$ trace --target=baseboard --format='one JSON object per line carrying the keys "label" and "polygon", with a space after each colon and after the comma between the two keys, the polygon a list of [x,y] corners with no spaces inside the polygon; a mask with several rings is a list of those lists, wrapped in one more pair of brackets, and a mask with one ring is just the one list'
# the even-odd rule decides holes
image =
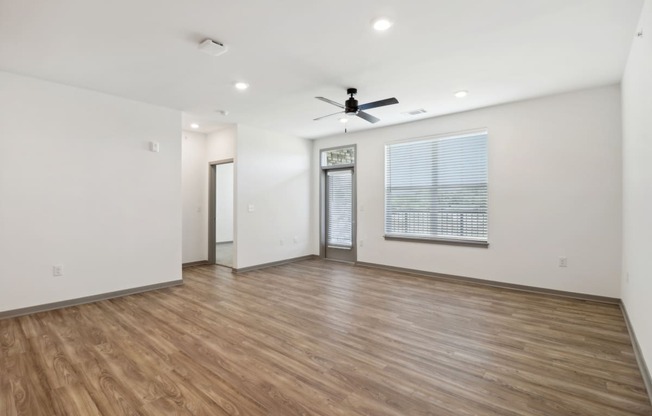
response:
{"label": "baseboard", "polygon": [[621,300],[620,305],[632,343],[637,363],[639,367],[651,404],[652,402],[652,378],[646,363],[640,346],[624,303]]}
{"label": "baseboard", "polygon": [[320,257],[316,255],[305,255],[307,256],[302,256],[294,258],[288,259],[267,263],[235,269],[233,269],[233,272],[239,273],[271,267],[291,263],[305,260],[316,259]]}
{"label": "baseboard", "polygon": [[183,279],[160,283],[122,290],[95,295],[57,302],[23,308],[0,312],[0,319],[5,319],[42,312],[73,306],[95,302],[129,295],[156,290],[176,286],[183,284]]}
{"label": "baseboard", "polygon": [[182,268],[185,268],[199,266],[208,265],[211,263],[207,260],[200,260],[202,261],[197,261],[185,263],[182,264]]}
{"label": "baseboard", "polygon": [[619,304],[621,299],[594,295],[549,289],[517,284],[514,284],[482,279],[461,276],[430,272],[413,269],[390,266],[373,263],[359,262],[355,262],[356,266],[381,269],[398,272],[414,274],[439,279],[465,282],[488,286],[504,288],[515,290],[558,296],[583,300],[587,300],[612,304]]}

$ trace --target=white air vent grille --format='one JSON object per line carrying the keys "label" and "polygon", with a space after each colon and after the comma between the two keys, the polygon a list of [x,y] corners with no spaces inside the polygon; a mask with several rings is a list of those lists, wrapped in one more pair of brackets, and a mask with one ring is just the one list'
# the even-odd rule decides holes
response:
{"label": "white air vent grille", "polygon": [[419,109],[413,110],[402,113],[403,114],[407,116],[413,116],[426,113],[427,112],[425,109],[421,108]]}
{"label": "white air vent grille", "polygon": [[225,53],[229,49],[224,45],[216,41],[210,39],[206,39],[199,44],[199,50],[210,55],[214,56],[218,56]]}

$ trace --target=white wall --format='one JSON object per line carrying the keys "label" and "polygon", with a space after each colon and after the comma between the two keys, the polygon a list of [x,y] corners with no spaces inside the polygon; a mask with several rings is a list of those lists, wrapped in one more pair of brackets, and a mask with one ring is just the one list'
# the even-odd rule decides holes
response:
{"label": "white wall", "polygon": [[234,165],[231,163],[225,164],[217,165],[216,170],[216,242],[232,242],[234,238],[234,217],[233,213],[234,207]]}
{"label": "white wall", "polygon": [[[0,72],[0,225],[0,311],[4,311],[181,279],[181,113],[90,91]],[[59,264],[64,265],[64,277],[52,277],[52,266]],[[147,143],[152,140],[160,142],[160,153],[149,152]]]}
{"label": "white wall", "polygon": [[[493,107],[401,125],[346,134],[317,140],[313,152],[313,161],[317,167],[319,149],[357,143],[358,261],[595,295],[618,297],[621,256],[621,140],[620,91],[616,85]],[[389,141],[468,130],[478,128],[489,128],[489,248],[483,248],[384,240],[384,145]],[[313,229],[318,229],[318,193],[313,193]],[[559,256],[568,257],[568,268],[558,268]],[[315,253],[318,249],[318,235],[311,246]],[[315,172],[312,186],[319,187],[318,176]]]}
{"label": "white wall", "polygon": [[623,104],[623,230],[624,237],[623,260],[622,298],[627,309],[649,370],[652,371],[652,263],[652,70],[652,1],[646,0],[639,27],[644,33],[643,37],[634,39],[622,84]]}
{"label": "white wall", "polygon": [[236,150],[236,141],[238,134],[238,125],[233,125],[207,135],[207,144],[206,157],[208,162],[212,162],[235,158]]}
{"label": "white wall", "polygon": [[183,208],[183,248],[182,259],[184,263],[207,260],[207,243],[208,235],[207,222],[208,174],[207,151],[207,136],[201,133],[184,131],[182,143],[182,186]]}
{"label": "white wall", "polygon": [[[237,162],[235,166],[236,186],[236,267],[241,268],[313,254],[311,247],[311,186],[311,155],[312,143],[307,140],[257,129],[248,126],[238,125],[237,150]],[[247,211],[250,204],[255,208],[253,212]]]}

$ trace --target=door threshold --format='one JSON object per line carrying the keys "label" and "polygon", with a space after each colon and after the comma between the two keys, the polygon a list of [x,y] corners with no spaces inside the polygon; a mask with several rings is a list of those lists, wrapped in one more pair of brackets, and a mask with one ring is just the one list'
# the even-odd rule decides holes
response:
{"label": "door threshold", "polygon": [[335,259],[323,257],[324,260],[332,261],[335,262],[348,264],[353,265],[357,264],[356,263],[355,261],[351,261]]}

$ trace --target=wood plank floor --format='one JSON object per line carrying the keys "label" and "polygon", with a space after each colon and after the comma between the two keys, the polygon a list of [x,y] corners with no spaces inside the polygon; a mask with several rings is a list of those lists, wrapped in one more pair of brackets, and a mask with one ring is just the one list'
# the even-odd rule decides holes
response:
{"label": "wood plank floor", "polygon": [[652,415],[621,312],[617,306],[433,279],[318,260],[312,260],[234,275],[229,269],[211,265],[185,269],[183,286],[18,318],[0,321],[0,416],[8,415],[337,415],[499,415],[503,416],[544,415]]}

